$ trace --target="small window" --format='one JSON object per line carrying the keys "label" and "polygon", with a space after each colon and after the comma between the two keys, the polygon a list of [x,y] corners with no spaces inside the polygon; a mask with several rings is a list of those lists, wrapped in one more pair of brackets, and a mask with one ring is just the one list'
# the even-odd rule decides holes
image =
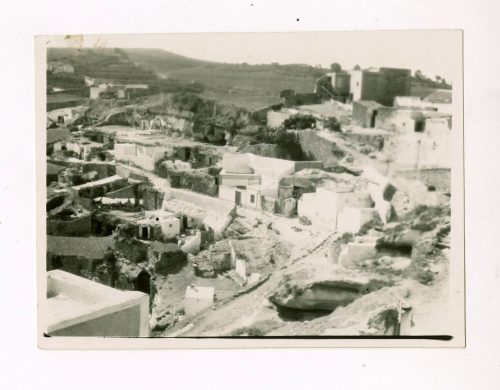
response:
{"label": "small window", "polygon": [[250,197],[250,201],[251,203],[255,203],[255,195],[251,195]]}
{"label": "small window", "polygon": [[425,128],[425,121],[423,120],[418,120],[416,121],[415,122],[415,126],[414,131],[416,132],[420,132],[420,133],[424,132]]}
{"label": "small window", "polygon": [[170,229],[172,226],[172,224],[169,224]]}

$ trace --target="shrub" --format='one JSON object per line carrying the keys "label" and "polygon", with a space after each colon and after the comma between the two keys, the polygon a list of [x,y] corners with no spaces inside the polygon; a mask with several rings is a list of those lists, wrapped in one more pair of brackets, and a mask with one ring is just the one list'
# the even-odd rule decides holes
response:
{"label": "shrub", "polygon": [[310,220],[305,216],[301,216],[299,219],[299,223],[303,225],[310,225],[312,224]]}
{"label": "shrub", "polygon": [[339,132],[341,131],[341,127],[340,123],[337,119],[336,117],[329,117],[326,121],[324,125],[324,127],[332,131]]}
{"label": "shrub", "polygon": [[295,129],[299,130],[306,129],[314,127],[316,120],[315,116],[309,115],[295,114],[285,120],[283,126],[284,124],[285,129]]}

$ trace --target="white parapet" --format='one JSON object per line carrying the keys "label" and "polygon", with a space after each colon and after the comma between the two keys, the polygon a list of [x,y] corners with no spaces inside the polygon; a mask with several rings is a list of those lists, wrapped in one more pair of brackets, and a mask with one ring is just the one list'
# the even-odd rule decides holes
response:
{"label": "white parapet", "polygon": [[121,291],[86,279],[60,270],[55,270],[47,273],[47,297],[45,302],[47,315],[44,319],[44,332],[51,336],[88,336],[149,337],[149,295],[136,291]]}

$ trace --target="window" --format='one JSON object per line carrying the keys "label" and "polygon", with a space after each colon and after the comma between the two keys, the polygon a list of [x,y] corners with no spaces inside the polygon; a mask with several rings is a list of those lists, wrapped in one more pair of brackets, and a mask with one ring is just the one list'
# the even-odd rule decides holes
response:
{"label": "window", "polygon": [[417,132],[424,132],[425,128],[425,121],[423,120],[416,120],[415,122],[415,126],[414,131]]}
{"label": "window", "polygon": [[172,226],[172,224],[169,224],[169,228],[173,227]]}
{"label": "window", "polygon": [[250,201],[251,203],[255,203],[255,195],[251,195],[250,197]]}

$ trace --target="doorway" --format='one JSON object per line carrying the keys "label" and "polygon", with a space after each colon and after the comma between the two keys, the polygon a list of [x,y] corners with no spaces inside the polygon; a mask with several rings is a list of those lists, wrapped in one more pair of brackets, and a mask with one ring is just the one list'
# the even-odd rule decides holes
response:
{"label": "doorway", "polygon": [[373,128],[375,127],[375,119],[377,114],[377,110],[373,110],[371,113],[370,118],[370,126],[368,127]]}
{"label": "doorway", "polygon": [[136,290],[145,293],[149,295],[150,293],[150,275],[146,270],[142,270],[138,275],[136,279]]}
{"label": "doorway", "polygon": [[237,191],[235,193],[235,201],[236,205],[240,206],[241,204],[241,192]]}

